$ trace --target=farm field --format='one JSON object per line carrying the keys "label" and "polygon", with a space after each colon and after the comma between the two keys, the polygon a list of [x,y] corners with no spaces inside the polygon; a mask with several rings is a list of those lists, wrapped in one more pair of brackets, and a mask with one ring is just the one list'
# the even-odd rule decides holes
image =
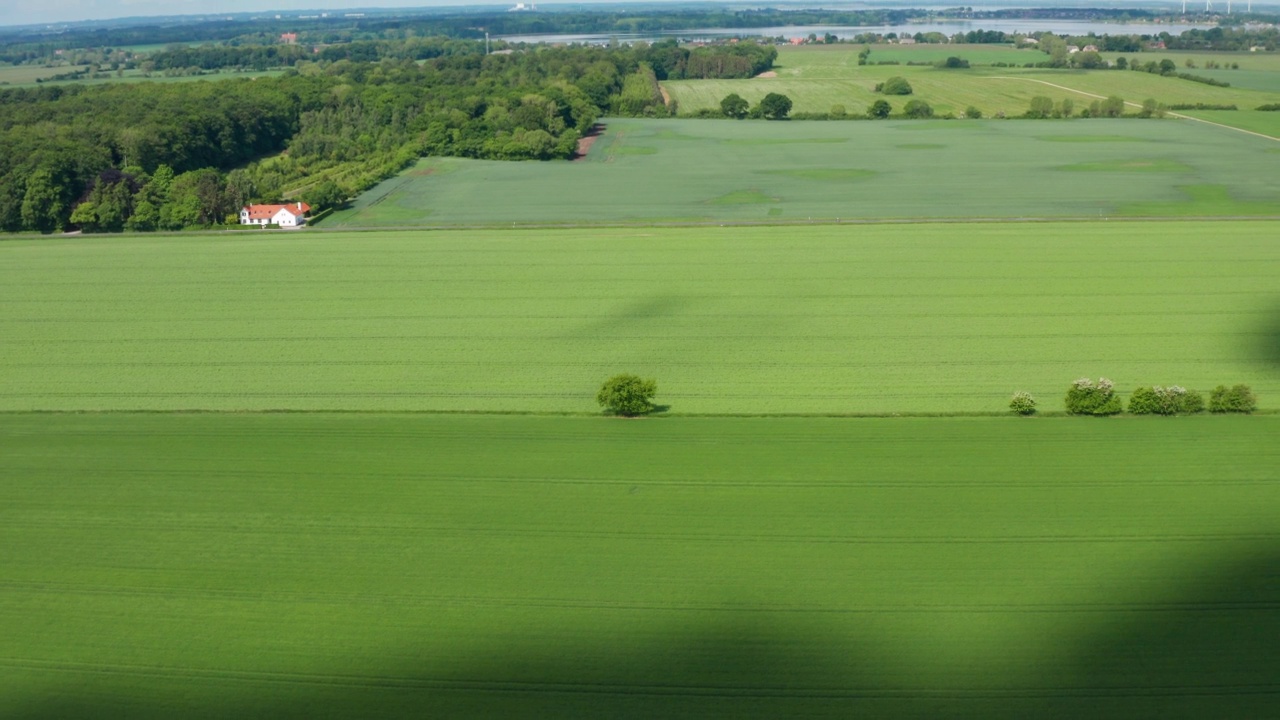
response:
{"label": "farm field", "polygon": [[1091,420],[1057,419],[670,419],[633,422],[578,418],[321,415],[124,415],[0,415],[0,715],[7,718],[502,717],[1265,718],[1280,698],[1280,579],[1278,417]]}
{"label": "farm field", "polygon": [[61,66],[53,68],[18,66],[16,67],[0,67],[0,88],[15,87],[23,87],[64,86],[72,84],[95,84],[126,82],[161,82],[165,83],[207,80],[214,81],[219,80],[278,76],[283,74],[284,70],[250,71],[227,71],[217,72],[211,71],[199,76],[177,76],[169,77],[156,73],[149,78],[140,70],[128,70],[118,77],[113,71],[108,78],[94,78],[36,83],[37,78],[44,79],[78,70],[80,66]]}
{"label": "farm field", "polygon": [[1183,120],[986,121],[772,122],[715,120],[608,120],[608,132],[596,141],[584,162],[522,163],[432,157],[359,197],[350,208],[325,220],[321,228],[343,228],[560,223],[614,223],[762,221],[783,222],[861,218],[1016,217],[1111,217],[1131,215],[1280,216],[1280,174],[1274,173],[1276,141]]}
{"label": "farm field", "polygon": [[1253,385],[1264,408],[1280,409],[1280,253],[1274,221],[850,225],[230,234],[13,240],[0,245],[0,410],[325,410],[595,412],[594,393],[604,378],[621,371],[658,378],[659,400],[675,413],[1001,413],[1014,390],[1033,392],[1044,410],[1058,411],[1066,385],[1080,376],[1110,376],[1125,393],[1141,384],[1179,384],[1206,392],[1220,383]]}
{"label": "farm field", "polygon": [[[663,82],[663,86],[679,103],[680,113],[691,113],[703,108],[718,108],[721,98],[735,92],[754,104],[771,91],[785,94],[793,100],[795,112],[828,112],[833,105],[843,104],[850,113],[863,113],[876,99],[887,98],[898,112],[907,100],[917,98],[930,102],[936,113],[961,115],[968,106],[978,107],[988,117],[1001,113],[1010,116],[1025,114],[1032,97],[1043,94],[1057,101],[1068,98],[1085,107],[1096,96],[1118,95],[1135,104],[1151,98],[1168,105],[1183,103],[1236,104],[1243,110],[1280,100],[1280,88],[1262,82],[1254,71],[1247,83],[1250,87],[1219,87],[1141,72],[1109,70],[1088,71],[1005,67],[976,67],[965,70],[944,70],[926,66],[888,65],[856,66],[856,54],[860,46],[848,45],[835,50],[824,48],[780,48],[775,77],[743,80],[691,80]],[[912,96],[888,97],[872,92],[875,85],[896,74],[907,78],[915,90]],[[973,62],[991,61],[990,50],[977,46],[954,46],[945,54],[966,57],[967,48],[972,47]],[[1038,52],[1006,50],[1007,62],[1034,62],[1046,57]],[[916,50],[902,49],[880,58],[874,49],[870,60],[905,58]],[[937,61],[940,50],[930,49],[919,61]],[[1143,59],[1163,59],[1159,53],[1129,55]]]}
{"label": "farm field", "polygon": [[84,66],[75,66],[65,65],[51,68],[47,67],[22,65],[20,66],[0,66],[0,87],[35,85],[38,79],[43,80],[59,74],[73,72]]}

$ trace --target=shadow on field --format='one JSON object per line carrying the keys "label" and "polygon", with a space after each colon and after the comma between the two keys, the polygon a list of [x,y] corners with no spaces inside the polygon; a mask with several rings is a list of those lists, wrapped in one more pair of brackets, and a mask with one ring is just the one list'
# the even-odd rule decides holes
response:
{"label": "shadow on field", "polygon": [[1273,370],[1280,370],[1280,299],[1275,299],[1264,314],[1258,335],[1258,342],[1255,351],[1256,358]]}
{"label": "shadow on field", "polygon": [[[153,677],[139,672],[109,670],[41,675],[57,684],[21,707],[0,699],[0,715],[17,720],[52,720],[70,717],[121,718],[766,718],[794,717],[986,720],[1008,718],[1274,718],[1280,705],[1280,547],[1273,544],[1186,568],[1185,583],[1141,605],[1062,613],[1063,622],[1076,624],[1069,639],[1018,676],[986,676],[979,687],[923,687],[903,657],[886,657],[861,641],[876,615],[845,617],[838,634],[825,616],[793,618],[786,612],[756,612],[747,623],[717,624],[711,612],[706,626],[675,644],[656,642],[638,624],[632,634],[539,654],[459,656],[447,671],[429,677],[411,664],[390,663],[374,676],[363,663],[359,671],[322,676],[168,673],[171,694],[156,695]],[[412,647],[401,647],[392,657],[412,657]],[[956,668],[956,673],[978,678],[970,668]]]}

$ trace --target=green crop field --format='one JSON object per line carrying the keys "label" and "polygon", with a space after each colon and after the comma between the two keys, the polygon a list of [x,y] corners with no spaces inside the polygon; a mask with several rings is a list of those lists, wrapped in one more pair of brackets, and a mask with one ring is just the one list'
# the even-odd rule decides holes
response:
{"label": "green crop field", "polygon": [[[959,217],[1113,217],[1127,215],[1280,216],[1280,174],[1274,172],[1276,141],[1184,120],[1128,120],[800,122],[701,120],[612,120],[584,162],[524,163],[431,158],[362,195],[351,208],[324,220],[323,228],[350,228],[530,223],[645,223],[668,221],[806,221],[813,219]],[[1191,188],[1212,188],[1213,195],[1191,192]]]}
{"label": "green crop field", "polygon": [[1280,486],[1279,418],[1077,419],[657,419],[311,415],[6,415],[0,419],[0,711],[4,718],[634,717],[1023,718],[1262,718],[1280,703]]}
{"label": "green crop field", "polygon": [[[673,413],[921,413],[1000,412],[1017,389],[1035,393],[1045,410],[1059,410],[1066,385],[1080,376],[1109,376],[1126,392],[1142,384],[1179,384],[1205,391],[1221,383],[1253,384],[1266,408],[1280,408],[1280,377],[1273,372],[1280,339],[1280,254],[1276,222],[1148,222],[848,225],[323,233],[313,232],[11,240],[0,244],[0,410],[265,410],[276,409],[594,412],[594,392],[605,377],[624,370],[654,376]],[[1160,174],[1120,170],[1132,184],[1149,183]],[[1071,171],[1088,183],[1096,167]]]}
{"label": "green crop field", "polygon": [[167,76],[157,73],[148,76],[139,70],[126,70],[120,75],[109,71],[109,77],[54,81],[36,83],[37,78],[44,80],[58,74],[63,74],[75,71],[80,67],[64,66],[52,68],[18,66],[16,67],[0,67],[0,86],[26,87],[55,86],[64,86],[70,84],[97,84],[119,82],[159,82],[163,83],[188,82],[207,80],[212,81],[242,78],[268,77],[282,75],[284,70],[252,71],[208,71],[205,75],[175,76]]}
{"label": "green crop field", "polygon": [[[944,70],[926,66],[856,65],[856,54],[861,46],[847,45],[834,48],[786,48],[779,50],[777,77],[742,80],[687,80],[662,83],[685,114],[705,108],[718,108],[721,98],[735,92],[754,104],[770,91],[786,94],[794,101],[794,111],[826,113],[836,104],[844,105],[849,113],[863,113],[872,102],[885,96],[872,92],[875,85],[896,74],[907,78],[915,90],[913,96],[886,97],[898,112],[908,99],[919,98],[931,104],[937,114],[961,114],[972,105],[989,117],[1001,113],[1010,116],[1025,114],[1033,96],[1044,95],[1056,101],[1069,98],[1084,108],[1097,96],[1118,95],[1135,104],[1150,98],[1168,105],[1186,103],[1235,104],[1243,109],[1280,101],[1280,87],[1251,75],[1246,87],[1219,87],[1141,72],[1109,70],[1060,70],[1013,67],[976,67],[965,70]],[[972,58],[971,62],[1037,62],[1046,56],[1035,51],[994,50],[976,46],[955,46],[948,49],[926,48],[918,61],[935,61],[949,55]],[[902,61],[918,51],[913,48],[880,53],[873,49],[871,60],[890,59]],[[1250,72],[1280,75],[1261,68]],[[1165,56],[1152,52],[1151,59],[1160,60]],[[995,53],[1007,56],[1004,60],[994,60]]]}
{"label": "green crop field", "polygon": [[19,66],[0,66],[0,86],[17,86],[36,85],[38,80],[44,80],[60,74],[78,71],[83,66],[70,66],[66,65],[55,67],[21,65]]}

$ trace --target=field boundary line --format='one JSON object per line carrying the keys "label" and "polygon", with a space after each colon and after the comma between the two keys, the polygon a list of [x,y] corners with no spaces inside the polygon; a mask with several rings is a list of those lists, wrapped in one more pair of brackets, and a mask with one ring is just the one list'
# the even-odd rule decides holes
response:
{"label": "field boundary line", "polygon": [[[1038,411],[1033,419],[1013,415],[1009,410],[940,412],[731,412],[724,413],[702,412],[663,412],[640,418],[619,418],[596,411],[510,410],[391,409],[309,408],[222,409],[214,408],[140,409],[104,408],[57,409],[0,409],[0,416],[65,415],[362,415],[373,416],[475,416],[570,417],[592,418],[604,421],[671,420],[699,418],[786,419],[959,419],[1000,418],[1022,422],[1033,422],[1039,418],[1065,419],[1074,417],[1061,410]],[[1165,422],[1170,420],[1162,416],[1142,417],[1123,415],[1112,421]],[[1280,415],[1280,408],[1265,408],[1249,413],[1250,418]],[[1218,414],[1202,413],[1199,417],[1218,417]],[[1229,412],[1221,417],[1238,416]]]}
{"label": "field boundary line", "polygon": [[[1280,142],[1280,138],[1237,127],[1198,118],[1175,112],[1166,111],[1166,114],[1170,117],[1198,122],[1252,135],[1272,141]],[[1048,86],[1098,99],[1106,99],[1106,96],[1085,91],[1046,81],[1033,78],[1022,78],[1011,76],[992,76],[985,79],[1002,80],[1019,80],[1040,83]],[[1141,108],[1141,104],[1125,101],[1126,106]]]}
{"label": "field boundary line", "polygon": [[[864,218],[822,217],[813,219],[711,220],[673,220],[529,222],[468,224],[441,224],[369,226],[320,226],[291,230],[249,232],[226,229],[163,232],[85,233],[42,234],[38,233],[0,233],[0,242],[89,238],[136,238],[241,237],[259,233],[285,233],[289,236],[305,237],[307,233],[375,233],[445,231],[652,229],[712,227],[776,227],[898,225],[998,224],[1108,223],[1263,222],[1280,221],[1280,215],[1243,215],[1151,216],[1124,215],[1108,216],[1073,215],[1057,216],[964,217],[960,216],[918,217],[868,217]],[[1222,127],[1243,132],[1251,132],[1228,126]],[[1188,118],[1199,122],[1212,123],[1194,118]]]}

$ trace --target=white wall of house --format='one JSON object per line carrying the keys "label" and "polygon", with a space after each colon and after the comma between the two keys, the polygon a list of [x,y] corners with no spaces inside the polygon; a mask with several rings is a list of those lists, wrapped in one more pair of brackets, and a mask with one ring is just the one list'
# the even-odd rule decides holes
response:
{"label": "white wall of house", "polygon": [[305,224],[305,218],[300,216],[295,215],[287,209],[282,209],[275,214],[271,220],[272,223],[277,224],[281,227],[296,227]]}

